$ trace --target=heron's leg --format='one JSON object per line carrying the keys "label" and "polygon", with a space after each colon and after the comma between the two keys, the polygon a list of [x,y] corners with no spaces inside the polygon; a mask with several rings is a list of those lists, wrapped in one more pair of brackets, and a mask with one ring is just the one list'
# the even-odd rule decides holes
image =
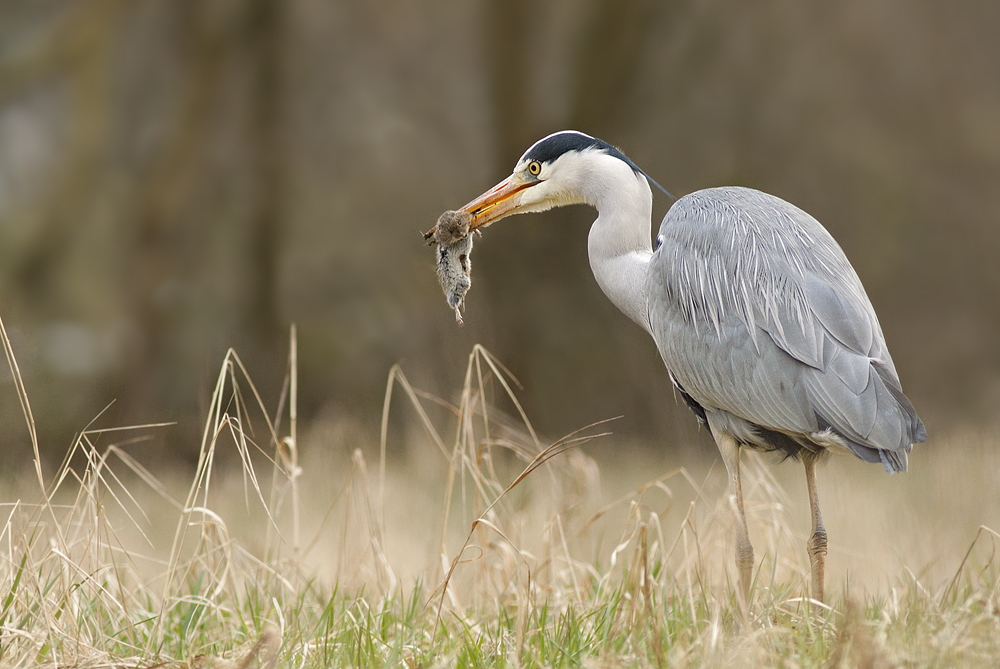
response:
{"label": "heron's leg", "polygon": [[802,457],[805,469],[812,522],[812,532],[807,544],[811,567],[812,585],[812,598],[822,602],[824,598],[825,557],[827,553],[827,536],[821,517],[815,479],[815,463],[817,458],[815,454],[803,452]]}
{"label": "heron's leg", "polygon": [[712,431],[728,473],[730,501],[735,501],[737,526],[736,549],[736,564],[739,575],[739,595],[742,607],[748,607],[750,600],[749,596],[754,558],[753,548],[749,536],[742,491],[740,469],[740,454],[741,448],[738,442],[729,434],[713,428]]}

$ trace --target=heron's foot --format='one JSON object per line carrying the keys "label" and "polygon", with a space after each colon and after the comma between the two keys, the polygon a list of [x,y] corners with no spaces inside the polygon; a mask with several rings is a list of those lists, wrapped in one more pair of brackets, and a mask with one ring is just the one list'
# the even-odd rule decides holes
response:
{"label": "heron's foot", "polygon": [[824,601],[825,558],[828,552],[827,547],[828,542],[826,531],[821,525],[812,535],[807,543],[807,547],[811,565],[812,587],[812,598],[820,602]]}

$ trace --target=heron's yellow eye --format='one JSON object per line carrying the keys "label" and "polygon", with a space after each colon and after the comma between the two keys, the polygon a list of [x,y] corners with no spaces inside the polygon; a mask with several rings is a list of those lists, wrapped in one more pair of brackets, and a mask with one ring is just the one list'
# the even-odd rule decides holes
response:
{"label": "heron's yellow eye", "polygon": [[528,166],[528,170],[531,175],[536,176],[540,173],[541,167],[540,163],[536,161],[532,161]]}

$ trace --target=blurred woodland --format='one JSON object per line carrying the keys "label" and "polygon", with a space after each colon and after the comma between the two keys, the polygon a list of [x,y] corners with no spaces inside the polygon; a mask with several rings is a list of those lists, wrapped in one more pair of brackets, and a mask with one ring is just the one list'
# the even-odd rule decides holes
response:
{"label": "blurred woodland", "polygon": [[[1,0],[0,5],[0,313],[13,341],[43,444],[57,457],[101,409],[100,426],[177,420],[150,452],[189,458],[196,452],[207,399],[226,348],[236,348],[270,406],[275,406],[286,367],[289,323],[299,327],[299,417],[344,417],[377,426],[389,367],[402,359],[410,379],[447,397],[458,386],[472,345],[481,342],[522,382],[525,409],[543,432],[554,436],[621,413],[613,430],[670,448],[695,433],[695,422],[675,400],[652,343],[607,301],[590,275],[585,243],[594,212],[578,208],[510,219],[488,230],[476,251],[475,280],[462,330],[445,304],[421,235],[443,210],[460,206],[504,177],[531,142],[557,129],[576,128],[614,143],[675,195],[722,184],[742,184],[775,193],[812,213],[834,234],[857,269],[878,312],[903,383],[931,432],[995,419],[1000,394],[1000,4],[993,0],[847,0],[835,3],[715,0],[592,0],[429,2],[415,0]],[[23,419],[5,362],[0,375],[1,470],[30,456]],[[654,227],[671,203],[657,197]]]}

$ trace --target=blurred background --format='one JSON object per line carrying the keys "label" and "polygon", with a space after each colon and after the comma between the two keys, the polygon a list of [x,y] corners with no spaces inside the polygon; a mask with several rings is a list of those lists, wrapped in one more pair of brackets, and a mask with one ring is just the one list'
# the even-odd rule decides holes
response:
{"label": "blurred background", "polygon": [[[995,421],[1000,389],[1000,4],[992,0],[848,0],[838,3],[618,0],[428,2],[420,0],[3,0],[0,4],[0,310],[24,376],[43,448],[59,459],[80,430],[109,405],[98,426],[177,421],[145,448],[149,458],[195,458],[208,399],[226,348],[236,348],[270,408],[276,405],[286,368],[289,323],[299,327],[299,420],[349,420],[367,432],[377,430],[389,367],[402,360],[411,382],[448,398],[460,385],[471,346],[480,342],[504,362],[525,387],[520,395],[538,430],[553,437],[618,414],[615,432],[666,450],[691,440],[697,428],[687,409],[675,401],[652,342],[606,300],[590,274],[585,241],[594,213],[582,207],[510,219],[490,229],[478,244],[465,328],[458,329],[436,282],[432,258],[419,233],[502,178],[532,141],[558,129],[575,128],[612,142],[675,195],[725,183],[752,186],[781,196],[816,216],[841,244],[860,275],[880,318],[905,389],[934,436]],[[0,441],[4,469],[31,456],[23,419],[6,364],[0,372]],[[654,226],[671,203],[657,197]]]}

